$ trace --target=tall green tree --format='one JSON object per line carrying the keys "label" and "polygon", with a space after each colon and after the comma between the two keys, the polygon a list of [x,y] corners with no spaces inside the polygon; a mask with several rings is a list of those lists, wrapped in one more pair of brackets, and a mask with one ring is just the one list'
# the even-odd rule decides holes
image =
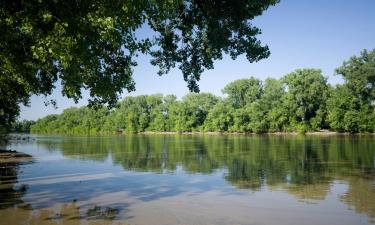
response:
{"label": "tall green tree", "polygon": [[328,120],[330,127],[336,130],[340,131],[359,132],[358,115],[358,111],[360,107],[360,104],[358,100],[354,95],[350,94],[350,91],[346,85],[337,85],[332,91],[331,95],[327,102],[328,112],[327,120]]}
{"label": "tall green tree", "polygon": [[336,69],[336,73],[343,76],[345,81],[344,84],[336,86],[332,93],[332,97],[328,101],[328,120],[332,128],[336,130],[350,132],[373,132],[375,128],[375,114],[374,110],[375,98],[375,49],[369,52],[365,50],[362,51],[359,56],[352,56],[349,60],[344,62],[343,65]]}
{"label": "tall green tree", "polygon": [[223,101],[219,101],[209,112],[206,118],[204,125],[204,130],[207,131],[215,131],[224,132],[229,130],[229,129],[233,124],[233,107],[229,104],[225,104],[227,103]]}
{"label": "tall green tree", "polygon": [[354,95],[358,96],[360,100],[364,102],[364,104],[371,104],[371,102],[375,100],[375,48],[371,51],[363,50],[359,56],[355,56],[351,57],[348,61],[344,61],[343,65],[336,69],[336,73],[343,76],[345,83],[348,88]]}
{"label": "tall green tree", "polygon": [[123,99],[118,105],[114,113],[116,128],[117,126],[117,130],[124,130],[128,132],[136,132],[145,131],[149,124],[150,120],[150,108],[147,101],[148,96],[144,95],[134,97],[130,96]]}
{"label": "tall green tree", "polygon": [[209,112],[220,99],[212,94],[208,93],[190,93],[182,98],[181,102],[179,106],[177,119],[176,126],[176,131],[191,131],[195,129],[202,129],[202,126]]}
{"label": "tall green tree", "polygon": [[[214,60],[222,59],[224,53],[234,58],[244,53],[251,63],[268,57],[270,53],[267,46],[263,46],[257,38],[261,30],[251,24],[251,20],[260,15],[270,6],[276,4],[279,0],[246,0],[224,1],[179,0],[163,1],[132,0],[128,1],[104,0],[85,1],[61,0],[1,1],[0,8],[0,124],[8,124],[15,120],[19,112],[19,104],[28,104],[30,95],[50,95],[59,79],[62,83],[62,94],[77,101],[81,96],[81,89],[88,89],[90,93],[90,103],[107,103],[113,107],[122,91],[135,91],[135,85],[132,77],[133,69],[137,64],[135,58],[140,54],[146,53],[152,56],[152,64],[160,68],[159,74],[164,74],[176,66],[181,70],[190,90],[199,91],[197,83],[204,69],[212,69]],[[136,33],[141,29],[151,29],[150,37],[140,38]]]}
{"label": "tall green tree", "polygon": [[162,94],[159,94],[155,95],[151,95],[147,97],[147,101],[149,112],[149,116],[150,120],[148,125],[147,130],[156,131],[166,131],[167,129],[167,115],[168,111],[166,107],[165,106],[163,96]]}
{"label": "tall green tree", "polygon": [[287,92],[285,96],[284,103],[289,110],[290,119],[290,123],[292,126],[296,126],[303,130],[311,129],[320,129],[324,127],[324,120],[326,113],[326,103],[329,93],[329,87],[327,83],[327,78],[322,75],[321,70],[313,69],[299,69],[283,77],[283,81],[286,86]]}
{"label": "tall green tree", "polygon": [[289,115],[287,106],[284,104],[285,96],[286,92],[283,84],[281,80],[271,78],[267,78],[264,83],[263,92],[264,92],[260,101],[260,105],[261,109],[264,113],[264,115],[266,122],[268,131],[273,132],[284,131],[288,123],[288,119]]}
{"label": "tall green tree", "polygon": [[260,80],[256,78],[252,77],[251,77],[247,79],[242,79],[234,81],[226,85],[222,91],[225,95],[226,94],[228,99],[235,108],[240,108],[245,106],[245,105],[253,102],[260,98],[262,94],[262,84]]}
{"label": "tall green tree", "polygon": [[[223,93],[227,95],[226,103],[231,104],[234,109],[233,114],[233,123],[229,130],[233,132],[248,132],[253,131],[254,126],[257,126],[255,120],[258,119],[257,117],[261,116],[262,112],[256,112],[254,107],[259,106],[255,102],[259,100],[262,96],[263,92],[262,82],[258,79],[253,77],[249,77],[251,78],[237,80],[230,83],[223,88]],[[255,122],[251,124],[251,122]]]}
{"label": "tall green tree", "polygon": [[166,131],[175,131],[177,118],[178,118],[178,112],[179,102],[177,101],[177,97],[174,95],[167,95],[163,98],[163,102],[165,110],[164,115],[165,113],[166,119]]}

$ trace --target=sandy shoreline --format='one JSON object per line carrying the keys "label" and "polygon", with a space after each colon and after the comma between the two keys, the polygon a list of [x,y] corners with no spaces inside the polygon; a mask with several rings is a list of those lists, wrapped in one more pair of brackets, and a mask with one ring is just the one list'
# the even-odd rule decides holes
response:
{"label": "sandy shoreline", "polygon": [[31,162],[33,160],[31,155],[20,152],[15,151],[11,150],[6,150],[0,149],[0,166],[4,164],[8,164],[10,163],[14,164]]}

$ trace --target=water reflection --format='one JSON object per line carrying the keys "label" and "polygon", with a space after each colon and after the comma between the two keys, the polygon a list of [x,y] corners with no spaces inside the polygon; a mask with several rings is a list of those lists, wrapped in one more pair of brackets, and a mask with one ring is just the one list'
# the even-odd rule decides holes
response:
{"label": "water reflection", "polygon": [[[85,213],[81,214],[80,210],[80,206],[77,205],[75,200],[71,203],[63,204],[57,210],[43,209],[39,215],[40,218],[37,218],[37,221],[44,220],[59,222],[78,220],[83,220],[83,219],[90,220],[114,220],[119,212],[119,210],[115,208],[98,206],[96,205],[92,208],[87,209]],[[75,224],[80,224],[79,221]]]}
{"label": "water reflection", "polygon": [[70,203],[65,203],[57,206],[53,208],[44,208],[37,210],[25,210],[19,209],[16,216],[13,216],[11,211],[2,215],[2,221],[4,221],[8,224],[33,224],[37,225],[46,224],[64,224],[77,225],[81,224],[83,220],[91,221],[90,224],[118,224],[120,223],[115,223],[116,217],[119,211],[118,209],[109,207],[94,206],[93,208],[86,209],[84,214],[81,212],[81,207],[76,204],[76,202],[72,202]]}
{"label": "water reflection", "polygon": [[372,221],[370,222],[375,223],[375,176],[374,174],[371,176],[366,176],[365,178],[357,177],[351,177],[346,179],[349,184],[349,188],[346,194],[341,196],[341,200],[347,204],[350,208],[355,210],[355,211],[360,213],[364,213],[370,216]]}
{"label": "water reflection", "polygon": [[[375,215],[375,143],[373,137],[353,137],[349,136],[327,137],[242,136],[182,136],[164,135],[147,136],[136,135],[127,137],[55,138],[39,138],[36,144],[52,152],[58,152],[69,158],[102,163],[110,160],[113,165],[119,165],[126,171],[151,172],[156,175],[143,176],[139,174],[124,178],[115,173],[107,173],[81,174],[26,181],[30,185],[46,185],[70,182],[70,192],[65,192],[58,186],[54,187],[59,196],[51,197],[52,193],[44,193],[48,197],[65,204],[69,208],[75,208],[79,211],[64,218],[64,212],[47,213],[51,221],[70,218],[91,219],[110,219],[121,218],[116,214],[127,209],[129,203],[122,205],[116,205],[118,199],[135,199],[147,202],[188,193],[191,189],[199,187],[201,191],[221,189],[222,194],[226,192],[221,184],[203,182],[198,185],[193,182],[201,182],[191,177],[171,181],[165,177],[156,177],[157,174],[172,174],[181,170],[198,178],[197,174],[206,175],[213,175],[222,170],[223,177],[232,187],[258,192],[266,189],[270,191],[281,190],[304,203],[315,203],[324,201],[337,183],[345,184],[347,188],[340,195],[339,200],[358,213],[366,214],[374,223]],[[83,212],[74,202],[69,205],[66,199],[79,198],[101,196],[100,200],[89,202]],[[13,192],[22,200],[22,187]],[[32,205],[35,208],[49,207],[41,203]],[[28,199],[43,198],[43,192]],[[105,202],[104,206],[94,205]],[[101,184],[100,179],[107,182]],[[5,208],[13,205],[4,205]],[[166,186],[160,186],[161,182]],[[96,191],[91,190],[94,186]]]}
{"label": "water reflection", "polygon": [[20,207],[27,208],[31,206],[27,204],[21,199],[26,193],[28,186],[24,184],[18,186],[18,180],[19,166],[22,164],[31,163],[32,161],[31,156],[14,152],[10,152],[2,150],[0,150],[0,209],[2,209],[19,205]]}

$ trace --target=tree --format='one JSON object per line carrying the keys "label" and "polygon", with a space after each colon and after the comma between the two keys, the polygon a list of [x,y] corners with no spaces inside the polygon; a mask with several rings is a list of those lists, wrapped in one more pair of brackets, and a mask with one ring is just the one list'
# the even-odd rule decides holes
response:
{"label": "tree", "polygon": [[212,94],[208,93],[190,93],[182,98],[182,100],[179,106],[176,128],[177,131],[191,131],[195,129],[200,129],[204,122],[208,113],[214,106],[218,102],[218,98]]}
{"label": "tree", "polygon": [[354,132],[358,131],[358,124],[353,123],[353,119],[350,123],[348,119],[353,117],[351,115],[355,114],[359,108],[359,103],[353,94],[351,95],[349,90],[346,85],[337,85],[332,91],[330,98],[327,101],[327,105],[328,111],[327,120],[329,123],[330,127],[336,130],[341,131],[345,131]]}
{"label": "tree", "polygon": [[233,108],[228,104],[222,101],[219,101],[209,112],[206,118],[204,125],[204,130],[207,131],[216,131],[223,132],[228,131],[229,127],[232,126],[233,122]]}
{"label": "tree", "polygon": [[260,103],[260,101],[255,101],[257,102],[254,102],[249,105],[247,110],[249,114],[250,120],[249,124],[247,126],[247,130],[248,130],[254,133],[263,133],[267,131],[268,129],[268,125],[267,123],[265,114],[266,112],[263,107]]}
{"label": "tree", "polygon": [[233,122],[232,126],[229,127],[229,131],[234,132],[247,132],[249,131],[248,127],[249,128],[250,119],[249,110],[248,112],[249,107],[244,107],[240,108],[234,108],[232,111]]}
{"label": "tree", "polygon": [[[97,107],[97,110],[87,107],[65,109],[63,114],[48,116],[39,120],[30,128],[33,133],[91,134],[112,133],[116,132],[173,131],[184,132],[188,131],[251,132],[257,133],[285,131],[290,132],[296,131],[303,132],[330,128],[342,132],[375,132],[375,117],[373,101],[369,100],[350,86],[348,80],[343,84],[332,87],[327,84],[327,78],[322,75],[320,70],[314,69],[299,69],[279,79],[268,78],[263,82],[255,78],[243,79],[231,82],[223,89],[228,96],[221,98],[209,93],[190,93],[178,100],[176,96],[172,95],[164,96],[160,94],[136,96],[129,96],[120,101],[115,108],[109,110],[105,107]],[[349,82],[356,82],[355,78]]]}
{"label": "tree", "polygon": [[244,107],[245,105],[253,102],[261,97],[262,93],[262,85],[260,80],[256,78],[252,77],[251,77],[247,79],[240,79],[232,82],[226,85],[222,91],[225,94],[227,94],[228,100],[232,103],[233,107],[238,108]]}
{"label": "tree", "polygon": [[20,121],[17,121],[13,123],[12,122],[11,132],[22,133],[28,133],[30,132],[30,128],[35,122],[36,121],[28,120],[24,120]]}
{"label": "tree", "polygon": [[147,128],[146,127],[147,130],[156,131],[166,131],[167,127],[167,110],[164,103],[163,95],[159,94],[155,95],[151,95],[147,97],[147,101],[149,109],[149,114],[150,122]]}
{"label": "tree", "polygon": [[123,99],[118,105],[115,112],[114,111],[115,122],[117,129],[124,130],[131,133],[136,132],[145,131],[149,124],[150,120],[150,108],[147,101],[148,96],[144,95],[135,97],[129,96]]}
{"label": "tree", "polygon": [[163,99],[163,104],[165,108],[166,122],[165,126],[167,132],[168,131],[175,131],[176,123],[178,112],[178,107],[179,105],[177,101],[177,97],[174,95],[166,95]]}
{"label": "tree", "polygon": [[284,103],[285,95],[285,91],[283,83],[279,80],[271,78],[267,78],[264,83],[263,92],[264,92],[260,101],[260,107],[264,114],[267,126],[268,126],[268,131],[273,132],[284,131],[287,125],[289,115],[287,106]]}
{"label": "tree", "polygon": [[351,57],[348,61],[345,61],[342,66],[336,69],[336,73],[343,76],[345,80],[346,85],[351,92],[358,97],[366,104],[371,104],[375,99],[375,48],[371,51],[363,50],[358,57],[356,56]]}
{"label": "tree", "polygon": [[[0,82],[0,124],[8,124],[15,120],[19,112],[19,104],[28,104],[30,95],[50,95],[59,79],[62,83],[62,94],[77,101],[81,96],[81,89],[89,89],[91,98],[90,104],[103,103],[114,106],[120,94],[125,90],[130,92],[136,90],[132,77],[133,67],[137,65],[135,59],[140,53],[152,54],[152,64],[160,68],[159,74],[167,73],[171,68],[178,66],[190,90],[198,92],[197,82],[205,69],[212,69],[214,60],[221,59],[224,53],[234,58],[244,53],[250,62],[255,62],[268,57],[270,53],[267,46],[262,46],[256,36],[260,33],[260,29],[251,25],[251,20],[260,15],[270,6],[276,4],[279,0],[255,0],[215,1],[188,0],[156,1],[135,0],[131,1],[107,1],[38,0],[18,1],[2,1],[0,8]],[[147,38],[138,38],[137,31],[149,27],[154,33]]]}
{"label": "tree", "polygon": [[327,78],[321,74],[321,70],[313,69],[299,69],[283,77],[283,81],[286,86],[287,91],[284,102],[289,110],[290,122],[292,126],[296,126],[300,129],[304,130],[312,128],[315,129],[321,129],[324,125],[324,119],[326,112],[326,102],[329,92],[329,88],[327,84]]}
{"label": "tree", "polygon": [[328,120],[332,128],[339,131],[353,132],[373,132],[375,128],[375,115],[374,111],[375,95],[375,49],[369,52],[364,49],[359,56],[352,56],[349,60],[344,62],[342,66],[336,69],[336,73],[343,76],[345,83],[337,86],[332,92],[332,96],[327,100],[328,108]]}

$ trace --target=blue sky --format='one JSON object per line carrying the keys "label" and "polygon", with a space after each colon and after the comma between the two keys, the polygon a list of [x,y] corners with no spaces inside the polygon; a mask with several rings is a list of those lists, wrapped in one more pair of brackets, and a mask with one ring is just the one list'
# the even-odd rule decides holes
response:
{"label": "blue sky", "polygon": [[[340,77],[334,75],[334,70],[353,55],[358,55],[362,49],[375,49],[375,0],[283,0],[278,4],[270,8],[254,20],[253,24],[262,29],[262,34],[258,37],[263,44],[268,44],[272,54],[269,58],[256,63],[249,63],[243,55],[234,60],[227,56],[220,61],[215,61],[215,69],[203,72],[199,83],[201,92],[210,92],[217,95],[222,95],[221,90],[225,85],[234,80],[253,76],[263,80],[268,77],[278,78],[298,68],[317,68],[322,69],[324,75],[328,77],[329,83],[334,84],[342,82]],[[134,70],[134,78],[137,90],[130,95],[135,95],[161,93],[166,94],[174,94],[180,97],[189,92],[179,69],[174,69],[168,74],[160,77],[156,74],[157,68],[150,65],[148,56],[141,56],[138,60],[138,65]],[[73,106],[81,106],[87,104],[87,93],[84,94],[84,98],[77,104],[61,95],[61,89],[58,84],[56,89],[48,99],[55,99],[59,108],[55,109],[51,106],[44,106],[45,97],[32,95],[30,107],[21,107],[20,119],[36,119],[49,114],[61,113],[63,109]]]}

